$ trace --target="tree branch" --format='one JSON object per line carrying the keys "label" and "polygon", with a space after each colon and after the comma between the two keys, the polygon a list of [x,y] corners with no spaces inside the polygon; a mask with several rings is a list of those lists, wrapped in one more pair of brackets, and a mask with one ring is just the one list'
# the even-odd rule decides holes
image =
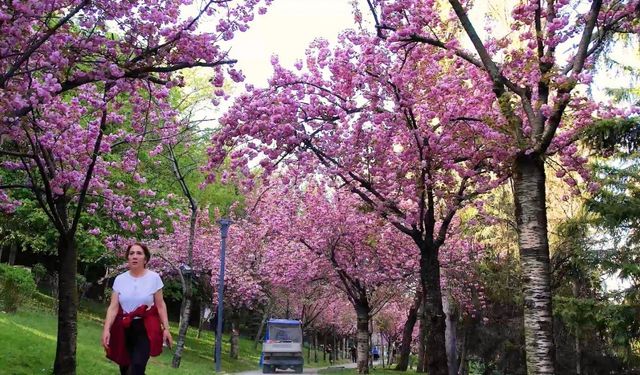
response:
{"label": "tree branch", "polygon": [[539,142],[534,148],[537,153],[543,153],[547,150],[552,140],[561,121],[562,117],[570,99],[570,93],[576,85],[576,76],[581,73],[586,59],[588,55],[592,36],[602,4],[602,0],[593,0],[590,11],[590,17],[583,32],[573,64],[571,71],[571,82],[567,83],[565,86],[558,90],[558,101],[554,107],[554,109],[547,122],[548,124]]}
{"label": "tree branch", "polygon": [[101,142],[106,129],[107,113],[108,107],[107,94],[112,85],[107,84],[104,89],[104,94],[103,99],[104,101],[99,131],[95,142],[89,166],[87,169],[76,207],[71,227],[69,231],[71,235],[75,234],[83,209],[84,203],[91,180],[93,176],[93,171],[98,157],[100,153]]}
{"label": "tree branch", "polygon": [[19,69],[21,65],[25,63],[38,48],[43,44],[61,27],[65,24],[76,14],[83,8],[89,4],[91,0],[84,0],[79,4],[68,14],[50,29],[38,40],[29,47],[14,64],[13,63],[5,75],[0,76],[0,88],[5,88],[7,80],[13,76],[15,72]]}
{"label": "tree branch", "polygon": [[13,157],[22,158],[26,158],[33,159],[36,157],[32,154],[15,152],[6,150],[0,150],[0,155],[13,156]]}

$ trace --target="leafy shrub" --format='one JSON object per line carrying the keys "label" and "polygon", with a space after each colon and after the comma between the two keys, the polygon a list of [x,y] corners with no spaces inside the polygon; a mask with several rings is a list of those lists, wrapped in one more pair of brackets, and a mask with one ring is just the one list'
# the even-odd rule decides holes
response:
{"label": "leafy shrub", "polygon": [[36,285],[37,286],[38,286],[40,282],[44,279],[48,272],[46,268],[43,264],[39,263],[36,263],[32,268],[31,270],[32,276]]}
{"label": "leafy shrub", "polygon": [[3,306],[5,311],[10,312],[16,312],[22,303],[31,296],[36,289],[36,286],[30,271],[28,269],[21,267],[16,267],[5,264],[0,264],[0,302]]}

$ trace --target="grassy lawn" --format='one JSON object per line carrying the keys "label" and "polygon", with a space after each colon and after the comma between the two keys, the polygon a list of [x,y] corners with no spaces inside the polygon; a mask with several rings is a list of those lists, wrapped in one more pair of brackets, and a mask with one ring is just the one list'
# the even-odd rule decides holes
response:
{"label": "grassy lawn", "polygon": [[[410,374],[416,374],[415,369],[409,370],[405,372],[401,372],[393,370],[394,365],[392,365],[390,369],[389,367],[383,368],[380,365],[370,368],[369,374],[374,375],[387,375]],[[323,369],[318,371],[319,374],[344,375],[357,375],[358,373],[357,368],[344,368],[334,367],[332,368]]]}
{"label": "grassy lawn", "polygon": [[[52,299],[39,293],[37,297],[15,314],[0,313],[0,341],[3,345],[0,361],[0,374],[51,374],[56,345],[57,318],[52,307]],[[100,342],[103,316],[106,306],[102,308],[96,304],[82,305],[78,321],[77,374],[118,374],[118,368],[116,364],[106,359]],[[178,374],[199,374],[214,373],[215,365],[213,361],[214,336],[209,332],[204,332],[200,339],[195,338],[196,330],[189,329],[180,369],[171,368],[172,353],[167,348],[160,357],[151,358],[146,372],[150,375],[171,373]],[[229,357],[229,339],[226,335],[223,339],[222,360],[222,371],[228,373],[258,369],[260,346],[254,351],[252,341],[240,338],[240,359],[232,361]],[[326,362],[319,361],[304,365],[308,367],[320,367],[329,366]],[[172,335],[177,339],[177,323],[173,322]],[[317,356],[322,359],[322,353]]]}

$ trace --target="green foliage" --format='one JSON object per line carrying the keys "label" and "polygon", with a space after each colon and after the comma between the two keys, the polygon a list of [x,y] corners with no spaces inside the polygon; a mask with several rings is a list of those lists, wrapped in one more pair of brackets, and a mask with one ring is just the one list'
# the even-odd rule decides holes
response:
{"label": "green foliage", "polygon": [[[58,234],[43,210],[41,210],[36,200],[25,197],[21,200],[21,204],[12,215],[5,215],[0,222],[0,246],[8,246],[11,242],[19,245],[23,251],[29,250],[33,252],[53,255],[57,253]],[[105,256],[107,250],[99,236],[90,235],[84,230],[80,230],[75,237],[80,261],[92,263]],[[109,218],[99,213],[95,215],[82,215],[80,223],[81,228],[86,229],[98,227],[107,230],[115,227],[115,223]]]}
{"label": "green foliage", "polygon": [[626,157],[608,165],[596,164],[594,170],[602,187],[586,204],[587,209],[596,216],[592,223],[597,227],[602,230],[609,242],[608,249],[599,264],[605,271],[611,274],[615,274],[631,283],[631,287],[625,291],[626,295],[622,297],[623,300],[639,302],[637,288],[640,283],[640,269],[638,265],[640,261],[640,220],[640,165],[638,155],[631,154]]}
{"label": "green foliage", "polygon": [[480,277],[484,286],[486,296],[493,302],[501,304],[520,306],[523,302],[523,297],[521,287],[521,273],[519,259],[513,254],[499,254],[488,251],[485,257],[479,265],[479,271]]}
{"label": "green foliage", "polygon": [[76,283],[78,290],[79,295],[82,295],[82,293],[88,286],[89,285],[85,276],[81,274],[76,274]]}
{"label": "green foliage", "polygon": [[177,302],[182,302],[182,288],[180,280],[176,278],[165,278],[163,290],[163,295],[166,300]]}
{"label": "green foliage", "polygon": [[0,221],[0,246],[6,246],[12,243],[18,244],[23,250],[30,249],[35,252],[40,252],[48,254],[55,254],[56,249],[57,233],[44,212],[40,210],[37,201],[26,196],[21,198],[21,204],[12,215],[4,215]]}
{"label": "green foliage", "polygon": [[2,303],[4,310],[12,313],[16,312],[25,300],[29,298],[36,289],[35,283],[29,270],[22,267],[11,266],[6,264],[0,264],[0,303]]}
{"label": "green foliage", "polygon": [[633,159],[626,163],[620,162],[615,166],[600,164],[594,164],[594,170],[597,180],[602,187],[587,203],[587,208],[592,212],[597,214],[599,218],[598,224],[609,229],[615,229],[620,227],[629,228],[637,228],[640,223],[640,165],[637,164],[638,159]]}
{"label": "green foliage", "polygon": [[[580,214],[558,224],[555,229],[558,240],[553,245],[551,263],[553,274],[552,284],[556,294],[571,295],[578,293],[589,294],[593,291],[600,290],[602,273],[600,252],[594,250],[601,245],[601,241],[589,235],[592,221],[587,214]],[[572,290],[577,287],[581,290]]]}
{"label": "green foliage", "polygon": [[617,151],[630,152],[639,150],[640,142],[640,120],[636,118],[628,118],[626,119],[607,119],[599,120],[584,130],[582,137],[587,146],[593,150],[605,155],[609,155]]}
{"label": "green foliage", "polygon": [[640,338],[640,321],[637,317],[640,313],[640,305],[618,304],[605,300],[599,300],[591,298],[577,298],[556,296],[554,300],[554,315],[559,317],[572,334],[586,340],[597,334],[607,341],[607,347],[613,350],[617,356],[628,362],[637,361],[639,353],[633,351],[632,343]]}
{"label": "green foliage", "polygon": [[39,263],[37,263],[32,267],[31,271],[36,287],[40,282],[40,281],[44,279],[48,272],[46,268],[43,264]]}
{"label": "green foliage", "polygon": [[640,105],[640,87],[636,87],[634,88],[608,88],[605,90],[608,96],[612,97],[615,102],[627,102],[632,103],[635,105]]}

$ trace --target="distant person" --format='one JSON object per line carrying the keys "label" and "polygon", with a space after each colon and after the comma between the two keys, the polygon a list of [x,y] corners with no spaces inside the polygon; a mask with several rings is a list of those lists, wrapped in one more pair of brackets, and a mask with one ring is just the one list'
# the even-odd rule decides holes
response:
{"label": "distant person", "polygon": [[378,360],[380,356],[379,354],[379,350],[377,346],[374,346],[372,350],[373,360],[376,361]]}
{"label": "distant person", "polygon": [[117,276],[114,282],[110,305],[107,310],[102,337],[102,344],[107,352],[107,357],[119,365],[121,374],[144,375],[149,356],[157,356],[161,354],[164,342],[171,348],[173,342],[169,329],[167,311],[162,292],[163,282],[157,273],[145,268],[151,255],[147,247],[139,242],[129,246],[126,251],[128,271]]}
{"label": "distant person", "polygon": [[357,361],[357,352],[356,348],[352,345],[349,350],[351,357],[352,363],[356,363]]}
{"label": "distant person", "polygon": [[329,363],[332,364],[333,364],[333,355],[332,346],[330,345],[326,345],[325,350],[329,358]]}

